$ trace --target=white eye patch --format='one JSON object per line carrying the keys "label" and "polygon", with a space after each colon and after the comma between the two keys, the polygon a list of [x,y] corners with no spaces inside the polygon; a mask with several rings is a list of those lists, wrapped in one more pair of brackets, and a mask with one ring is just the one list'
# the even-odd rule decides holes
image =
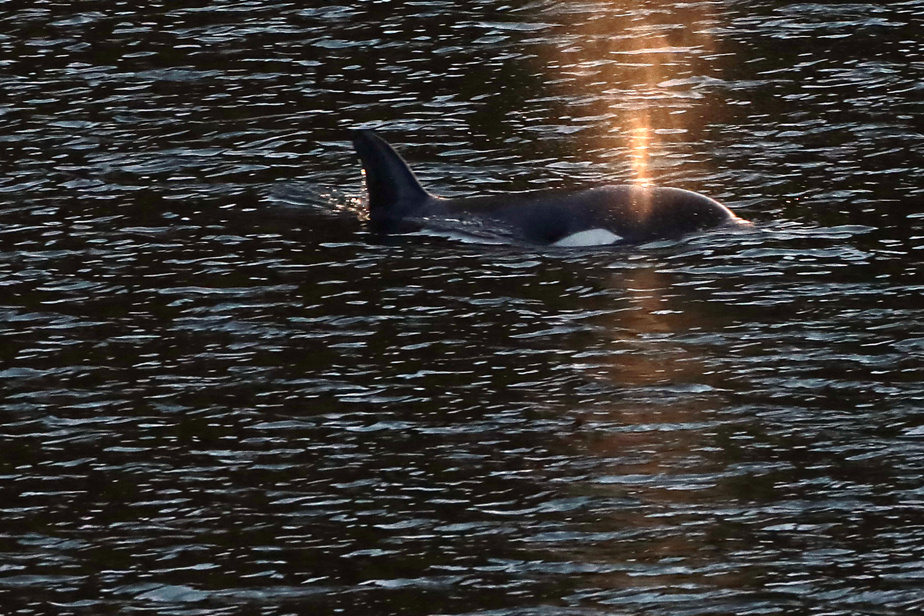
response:
{"label": "white eye patch", "polygon": [[599,228],[595,228],[582,231],[566,236],[557,241],[552,245],[558,247],[583,247],[609,245],[617,242],[623,239],[623,238],[605,229]]}

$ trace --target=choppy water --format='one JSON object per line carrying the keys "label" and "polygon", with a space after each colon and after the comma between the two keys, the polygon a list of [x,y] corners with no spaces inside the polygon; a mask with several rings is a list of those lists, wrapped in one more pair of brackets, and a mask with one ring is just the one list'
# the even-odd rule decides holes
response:
{"label": "choppy water", "polygon": [[[910,614],[924,611],[924,342],[921,259],[924,252],[922,0],[873,4],[754,2],[267,2],[35,2],[0,2],[0,605],[4,614],[688,614]],[[717,233],[630,249],[556,252],[466,243],[424,233],[385,241],[367,233],[360,217],[362,186],[347,129],[377,127],[405,154],[434,193],[449,195],[647,179],[706,192],[758,224],[746,233]]]}

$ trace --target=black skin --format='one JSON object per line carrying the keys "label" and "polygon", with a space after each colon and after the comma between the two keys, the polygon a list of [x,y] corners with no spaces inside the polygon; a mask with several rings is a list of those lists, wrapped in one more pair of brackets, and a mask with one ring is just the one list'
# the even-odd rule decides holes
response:
{"label": "black skin", "polygon": [[369,195],[370,219],[378,231],[400,232],[412,225],[427,226],[429,221],[447,220],[476,221],[498,227],[499,233],[521,241],[539,244],[552,244],[572,234],[593,229],[604,229],[622,238],[619,243],[640,243],[662,239],[672,239],[694,232],[742,221],[727,208],[716,201],[700,194],[680,189],[629,185],[612,185],[577,192],[541,191],[455,199],[440,199],[424,190],[405,162],[386,142],[370,131],[359,131],[354,138],[354,145],[363,163]]}

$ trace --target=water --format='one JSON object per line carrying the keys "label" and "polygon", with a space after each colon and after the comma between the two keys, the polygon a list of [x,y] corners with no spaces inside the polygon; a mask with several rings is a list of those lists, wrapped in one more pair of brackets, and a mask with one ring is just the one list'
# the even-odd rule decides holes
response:
{"label": "water", "polygon": [[[239,2],[36,2],[5,2],[0,17],[0,194],[0,605],[4,614],[465,614],[494,615],[912,614],[924,610],[924,407],[921,252],[924,247],[921,2],[830,4],[767,2]],[[714,233],[630,249],[558,251],[466,242],[435,233],[384,239],[368,234],[361,219],[362,184],[347,130],[376,127],[402,151],[431,190],[443,196],[644,180],[704,191],[757,223],[751,231]]]}

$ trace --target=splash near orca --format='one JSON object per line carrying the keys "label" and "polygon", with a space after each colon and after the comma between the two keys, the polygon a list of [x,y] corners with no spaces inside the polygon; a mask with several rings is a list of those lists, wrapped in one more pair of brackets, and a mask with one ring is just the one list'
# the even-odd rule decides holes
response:
{"label": "splash near orca", "polygon": [[444,199],[432,195],[423,188],[408,165],[390,145],[372,131],[365,130],[354,133],[353,145],[362,162],[368,195],[369,219],[374,228],[385,233],[400,232],[415,228],[444,225],[449,221],[480,224],[513,241],[566,247],[620,244],[638,244],[657,240],[674,239],[690,233],[727,225],[748,224],[719,202],[700,194],[682,189],[631,185],[611,185],[576,192],[558,191],[537,191],[477,197]]}

